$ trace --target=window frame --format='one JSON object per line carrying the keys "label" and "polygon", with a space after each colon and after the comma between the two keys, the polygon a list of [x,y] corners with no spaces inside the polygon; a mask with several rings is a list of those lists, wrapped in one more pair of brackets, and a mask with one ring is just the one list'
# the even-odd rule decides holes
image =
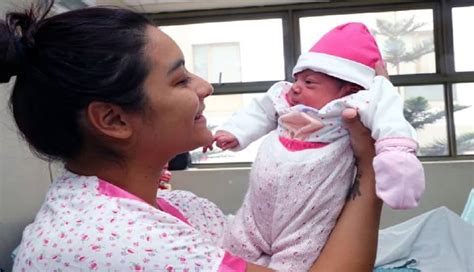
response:
{"label": "window frame", "polygon": [[[423,161],[458,160],[474,160],[474,155],[457,155],[453,106],[453,84],[460,83],[474,83],[474,71],[456,72],[454,62],[452,8],[474,5],[471,0],[385,0],[381,1],[373,0],[359,0],[334,3],[323,2],[254,7],[235,8],[146,14],[156,26],[176,25],[215,22],[221,22],[241,20],[272,19],[282,19],[285,80],[292,80],[291,71],[300,53],[300,34],[299,19],[303,17],[314,16],[335,15],[372,12],[399,11],[421,9],[431,9],[433,13],[433,22],[436,68],[434,73],[398,75],[389,76],[394,86],[412,86],[438,84],[444,86],[444,95],[448,151],[448,155],[438,156],[424,156],[419,158]],[[253,82],[212,84],[215,90],[214,95],[252,93],[264,92],[276,81],[259,81]],[[212,167],[234,167],[249,166],[251,163],[214,163],[210,164],[202,163],[192,165],[195,167],[203,168]]]}

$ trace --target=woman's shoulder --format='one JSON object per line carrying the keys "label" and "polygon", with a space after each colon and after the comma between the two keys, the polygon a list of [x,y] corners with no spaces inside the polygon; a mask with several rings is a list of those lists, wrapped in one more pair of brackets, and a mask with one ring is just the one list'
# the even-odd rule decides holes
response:
{"label": "woman's shoulder", "polygon": [[198,196],[191,192],[180,190],[173,190],[169,191],[160,191],[157,197],[162,198],[179,210],[194,228],[200,232],[205,237],[220,245],[221,240],[227,223],[227,217],[217,205],[209,200]]}
{"label": "woman's shoulder", "polygon": [[[89,270],[131,270],[141,268],[164,271],[169,268],[182,269],[200,269],[204,271],[214,271],[220,264],[225,252],[209,239],[212,235],[204,236],[202,232],[171,215],[143,202],[131,198],[107,196],[99,193],[100,180],[96,178],[76,176],[67,173],[52,184],[47,200],[38,214],[34,223],[25,230],[15,263],[15,271],[23,268],[27,270],[43,270],[66,269],[73,267]],[[185,207],[187,217],[198,210],[209,206],[206,201],[188,192],[174,191],[166,194],[168,202],[177,207]],[[203,229],[201,218],[190,216],[190,221]],[[214,229],[210,228],[207,233]]]}

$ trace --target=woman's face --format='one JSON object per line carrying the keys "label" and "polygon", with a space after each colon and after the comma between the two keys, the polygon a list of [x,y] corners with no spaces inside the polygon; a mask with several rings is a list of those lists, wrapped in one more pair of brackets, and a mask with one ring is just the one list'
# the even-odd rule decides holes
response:
{"label": "woman's face", "polygon": [[206,120],[202,114],[205,107],[203,99],[212,94],[213,88],[208,82],[187,71],[184,65],[184,58],[182,52],[173,40],[156,27],[150,26],[147,31],[148,41],[145,50],[150,66],[150,72],[144,83],[144,90],[147,100],[145,112],[141,126],[137,132],[139,136],[138,140],[143,151],[149,153],[158,151],[165,155],[173,156],[211,143],[213,138],[212,133],[208,130]]}

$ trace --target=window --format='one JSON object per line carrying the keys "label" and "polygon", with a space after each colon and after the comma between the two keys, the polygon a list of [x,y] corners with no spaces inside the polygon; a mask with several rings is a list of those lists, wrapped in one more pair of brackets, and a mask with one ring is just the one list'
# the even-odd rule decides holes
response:
{"label": "window", "polygon": [[[245,20],[225,22],[165,26],[159,27],[177,42],[184,54],[188,69],[212,83],[273,81],[285,79],[283,46],[282,19],[262,19],[260,20]],[[237,65],[234,61],[238,61]]]}
{"label": "window", "polygon": [[365,24],[376,38],[382,54],[385,61],[388,65],[388,70],[391,75],[423,73],[434,73],[436,67],[434,53],[433,30],[433,21],[432,10],[408,10],[404,11],[350,14],[325,16],[305,17],[300,19],[301,47],[301,52],[305,52],[309,50],[313,44],[331,29],[341,24],[349,22],[360,22]]}
{"label": "window", "polygon": [[[185,55],[188,69],[213,83],[216,94],[206,100],[206,114],[209,126],[213,130],[252,99],[261,95],[275,82],[281,80],[292,80],[291,71],[300,53],[305,52],[325,33],[337,25],[348,22],[361,22],[367,25],[376,38],[394,84],[405,102],[404,113],[417,131],[420,148],[418,155],[426,159],[472,159],[474,154],[474,129],[472,119],[474,115],[474,52],[470,47],[471,32],[469,26],[474,25],[474,6],[466,0],[410,0],[386,0],[380,1],[359,0],[355,1],[336,1],[275,6],[227,9],[190,13],[163,14],[152,17],[161,28],[176,40]],[[198,149],[192,152],[194,164],[211,164],[241,162],[247,163],[253,161],[261,139],[242,152],[224,152],[217,150],[203,155]]]}
{"label": "window", "polygon": [[[219,125],[223,124],[234,113],[246,105],[252,100],[262,96],[264,93],[257,93],[253,94],[216,95],[206,98],[206,108],[204,114],[207,119],[208,127],[215,133]],[[239,152],[223,151],[218,148],[214,148],[214,150],[202,154],[201,149],[197,149],[191,152],[192,162],[195,163],[223,163],[246,162],[252,162],[256,155],[259,146],[264,137],[255,142],[245,149]]]}
{"label": "window", "polygon": [[241,67],[240,48],[239,43],[214,43],[212,44],[199,44],[193,45],[193,71],[202,78],[206,78],[211,82],[223,83],[224,82],[241,82]]}
{"label": "window", "polygon": [[460,72],[463,71],[474,71],[474,50],[472,50],[472,45],[471,38],[473,34],[471,27],[474,25],[474,5],[469,7],[465,7],[453,8],[452,12],[453,24],[454,48],[455,66],[455,70]]}
{"label": "window", "polygon": [[455,130],[456,134],[456,139],[457,155],[474,155],[474,123],[473,119],[474,115],[474,83],[461,83],[459,84],[454,84],[453,89],[454,111]]}
{"label": "window", "polygon": [[447,133],[447,126],[443,90],[443,85],[425,85],[423,86],[413,86],[397,87],[398,91],[404,100],[404,114],[406,119],[410,122],[417,132],[418,141],[420,146],[418,156],[444,156],[448,155]]}

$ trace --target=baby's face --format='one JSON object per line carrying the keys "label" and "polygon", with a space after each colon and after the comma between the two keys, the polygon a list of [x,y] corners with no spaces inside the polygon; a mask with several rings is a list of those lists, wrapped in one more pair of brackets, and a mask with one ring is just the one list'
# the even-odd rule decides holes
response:
{"label": "baby's face", "polygon": [[288,102],[291,106],[301,104],[315,108],[320,109],[329,102],[342,97],[348,94],[348,92],[344,86],[344,83],[328,75],[310,70],[305,70],[294,75],[295,81],[287,95]]}

